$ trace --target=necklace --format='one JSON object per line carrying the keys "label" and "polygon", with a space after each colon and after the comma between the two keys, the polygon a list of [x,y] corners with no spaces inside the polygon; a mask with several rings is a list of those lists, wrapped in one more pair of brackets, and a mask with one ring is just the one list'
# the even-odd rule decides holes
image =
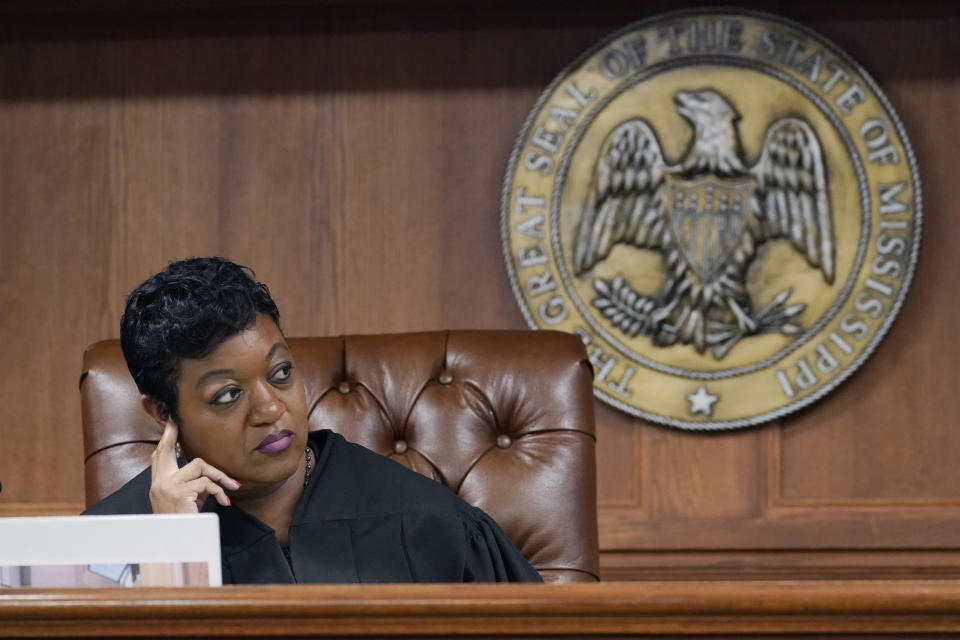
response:
{"label": "necklace", "polygon": [[312,462],[311,448],[308,444],[305,448],[306,463],[304,477],[304,481],[303,485],[305,488],[308,484],[313,469]]}

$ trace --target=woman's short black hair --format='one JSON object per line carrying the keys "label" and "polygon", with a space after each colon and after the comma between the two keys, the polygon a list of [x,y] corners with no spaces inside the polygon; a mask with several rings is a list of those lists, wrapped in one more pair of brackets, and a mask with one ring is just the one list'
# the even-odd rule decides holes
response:
{"label": "woman's short black hair", "polygon": [[128,297],[121,323],[121,344],[128,368],[141,393],[161,403],[175,422],[179,422],[176,385],[181,359],[203,358],[211,353],[228,338],[252,326],[258,314],[268,315],[279,327],[279,312],[265,285],[256,281],[253,270],[218,257],[192,258],[173,263],[135,288]]}

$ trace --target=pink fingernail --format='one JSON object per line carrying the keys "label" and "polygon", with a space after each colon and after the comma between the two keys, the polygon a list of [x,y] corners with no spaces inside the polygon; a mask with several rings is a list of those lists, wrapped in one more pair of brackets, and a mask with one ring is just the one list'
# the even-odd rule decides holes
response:
{"label": "pink fingernail", "polygon": [[225,496],[227,501],[227,506],[231,506],[232,504],[230,499],[229,496]]}

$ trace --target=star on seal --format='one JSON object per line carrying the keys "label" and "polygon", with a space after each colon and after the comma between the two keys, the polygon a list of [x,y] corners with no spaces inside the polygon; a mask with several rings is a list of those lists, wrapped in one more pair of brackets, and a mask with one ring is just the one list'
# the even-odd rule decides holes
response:
{"label": "star on seal", "polygon": [[699,413],[711,417],[713,410],[713,405],[719,400],[719,396],[710,394],[705,387],[701,385],[696,393],[686,395],[691,404],[690,411],[691,415]]}

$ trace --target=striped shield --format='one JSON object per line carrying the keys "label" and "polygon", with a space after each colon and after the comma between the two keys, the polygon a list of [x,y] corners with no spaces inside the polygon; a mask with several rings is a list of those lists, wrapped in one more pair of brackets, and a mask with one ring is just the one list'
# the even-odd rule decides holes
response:
{"label": "striped shield", "polygon": [[751,179],[722,180],[709,176],[692,180],[684,180],[670,177],[668,181],[670,200],[668,215],[674,236],[681,252],[690,266],[699,276],[704,283],[712,281],[725,264],[742,231],[750,196],[756,188]]}

